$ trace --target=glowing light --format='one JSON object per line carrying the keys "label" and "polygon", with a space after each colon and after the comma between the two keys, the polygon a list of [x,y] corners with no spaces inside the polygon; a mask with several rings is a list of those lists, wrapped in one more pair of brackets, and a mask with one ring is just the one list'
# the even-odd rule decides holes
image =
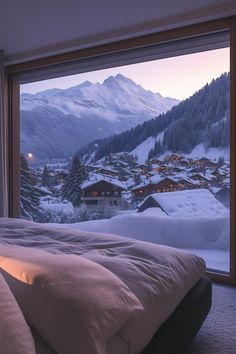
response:
{"label": "glowing light", "polygon": [[33,154],[32,153],[28,153],[27,155],[28,159],[31,159],[29,160],[33,159]]}

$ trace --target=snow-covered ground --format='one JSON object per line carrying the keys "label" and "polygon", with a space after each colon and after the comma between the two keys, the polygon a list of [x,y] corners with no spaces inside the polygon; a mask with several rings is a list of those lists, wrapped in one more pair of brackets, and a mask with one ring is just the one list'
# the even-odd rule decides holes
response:
{"label": "snow-covered ground", "polygon": [[211,268],[224,271],[229,271],[229,215],[222,215],[215,217],[182,217],[168,216],[158,208],[150,208],[141,213],[135,212],[116,216],[110,219],[96,220],[72,224],[48,224],[52,226],[67,227],[86,231],[117,234],[123,236],[145,241],[167,245],[188,250],[202,256],[205,260],[208,268]]}

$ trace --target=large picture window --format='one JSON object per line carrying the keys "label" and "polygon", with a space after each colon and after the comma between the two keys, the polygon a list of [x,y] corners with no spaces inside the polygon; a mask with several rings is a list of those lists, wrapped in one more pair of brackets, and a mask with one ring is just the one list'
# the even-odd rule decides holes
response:
{"label": "large picture window", "polygon": [[12,192],[19,202],[12,215],[58,227],[66,225],[81,230],[107,232],[188,250],[203,257],[210,272],[232,277],[232,268],[235,262],[232,258],[233,236],[232,208],[234,204],[232,197],[232,150],[234,127],[232,116],[234,109],[232,102],[232,83],[235,73],[231,71],[233,54],[230,42],[230,30],[225,29],[186,36],[177,40],[168,40],[149,44],[112,53],[59,63],[41,68],[33,67],[18,73],[19,103],[19,116],[12,122],[18,133],[18,148],[14,145],[11,152],[18,160],[18,177],[12,177]]}

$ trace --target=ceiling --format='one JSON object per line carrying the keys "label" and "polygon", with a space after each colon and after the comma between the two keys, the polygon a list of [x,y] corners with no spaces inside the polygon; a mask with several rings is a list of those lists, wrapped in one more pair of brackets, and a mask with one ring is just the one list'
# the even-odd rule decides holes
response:
{"label": "ceiling", "polygon": [[154,32],[223,17],[236,14],[236,0],[218,0],[122,0],[21,0],[0,0],[0,47],[5,53],[5,61],[6,65],[82,48]]}

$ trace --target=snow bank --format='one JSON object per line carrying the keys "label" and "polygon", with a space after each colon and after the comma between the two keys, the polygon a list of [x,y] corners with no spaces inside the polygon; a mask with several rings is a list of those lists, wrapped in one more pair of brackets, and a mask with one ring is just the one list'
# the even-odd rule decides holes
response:
{"label": "snow bank", "polygon": [[[182,217],[168,216],[157,208],[150,208],[143,212],[117,216],[106,220],[96,220],[74,224],[68,224],[67,227],[80,229],[85,231],[110,233],[145,241],[163,244],[175,247],[197,249],[211,249],[228,250],[229,246],[229,215],[214,217],[190,217],[186,218]],[[65,227],[65,225],[55,225],[58,226]]]}

